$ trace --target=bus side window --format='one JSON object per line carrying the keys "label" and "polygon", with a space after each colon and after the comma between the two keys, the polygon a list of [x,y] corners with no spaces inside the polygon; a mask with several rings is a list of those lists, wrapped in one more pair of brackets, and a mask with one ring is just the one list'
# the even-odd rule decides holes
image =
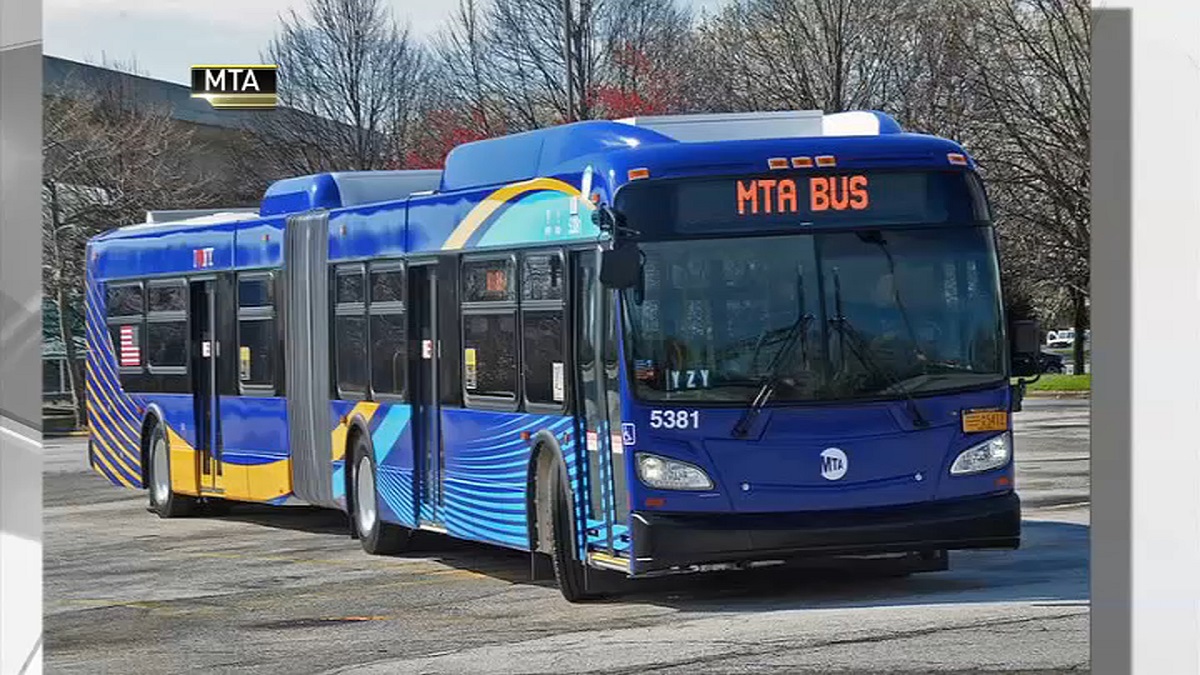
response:
{"label": "bus side window", "polygon": [[364,398],[367,390],[368,371],[367,358],[365,265],[360,264],[337,265],[334,272],[333,289],[335,309],[333,337],[335,358],[334,371],[338,398],[356,400]]}
{"label": "bus side window", "polygon": [[562,407],[566,402],[566,386],[564,292],[563,259],[559,252],[526,254],[522,261],[521,323],[523,344],[523,375],[526,403]]}
{"label": "bus side window", "polygon": [[277,393],[276,382],[278,335],[276,325],[276,315],[275,278],[273,273],[248,273],[239,275],[237,284],[238,306],[238,379],[244,394],[250,389],[273,395]]}
{"label": "bus side window", "polygon": [[407,317],[405,305],[406,291],[405,269],[401,263],[393,261],[373,263],[369,272],[369,295],[368,302],[371,373],[371,390],[374,395],[402,397],[406,396],[408,350],[407,345]]}
{"label": "bus side window", "polygon": [[517,302],[514,256],[500,258],[468,260],[462,264],[463,362],[463,380],[468,406],[472,406],[472,398],[482,398],[504,403],[517,401],[518,366],[517,361]]}
{"label": "bus side window", "polygon": [[105,289],[106,308],[105,312],[113,354],[122,386],[128,391],[135,391],[143,388],[146,383],[143,377],[145,361],[142,353],[145,348],[145,296],[142,281],[128,282],[109,282]]}
{"label": "bus side window", "polygon": [[182,279],[149,281],[146,290],[146,310],[145,363],[157,391],[178,393],[189,391],[189,385],[186,375],[188,371],[189,354],[188,350],[187,285]]}

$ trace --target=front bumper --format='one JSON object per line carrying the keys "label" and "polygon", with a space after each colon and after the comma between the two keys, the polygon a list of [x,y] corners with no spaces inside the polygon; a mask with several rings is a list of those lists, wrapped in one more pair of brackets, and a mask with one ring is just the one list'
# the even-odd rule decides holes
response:
{"label": "front bumper", "polygon": [[1014,492],[985,497],[942,501],[897,507],[821,512],[707,514],[636,512],[631,519],[634,571],[638,574],[691,565],[786,559],[983,548],[1018,549],[1020,542],[1020,499]]}

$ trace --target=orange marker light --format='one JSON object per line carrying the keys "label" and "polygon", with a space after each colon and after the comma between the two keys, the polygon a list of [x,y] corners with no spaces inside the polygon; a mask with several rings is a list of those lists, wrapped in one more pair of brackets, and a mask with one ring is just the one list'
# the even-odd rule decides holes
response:
{"label": "orange marker light", "polygon": [[784,169],[788,168],[788,160],[785,158],[779,157],[781,158],[771,158],[767,161],[770,169]]}
{"label": "orange marker light", "polygon": [[946,157],[951,164],[967,166],[967,161],[966,157],[962,154],[956,153],[949,153]]}
{"label": "orange marker light", "polygon": [[791,164],[793,168],[810,168],[814,166],[813,158],[807,157],[793,157],[791,160]]}
{"label": "orange marker light", "polygon": [[593,192],[590,197],[592,203],[599,205],[601,198],[600,193],[596,192]]}
{"label": "orange marker light", "polygon": [[661,507],[665,505],[665,499],[661,498],[656,498],[652,497],[645,500],[645,504],[647,507],[654,508]]}
{"label": "orange marker light", "polygon": [[996,479],[996,485],[999,487],[1005,487],[1009,485],[1011,481],[1007,476],[1002,476]]}
{"label": "orange marker light", "polygon": [[627,174],[629,180],[643,179],[648,178],[650,174],[647,168],[630,169]]}
{"label": "orange marker light", "polygon": [[520,438],[523,440],[527,441],[530,439],[531,435],[529,431],[522,431],[520,434]]}
{"label": "orange marker light", "polygon": [[826,155],[824,156],[816,156],[816,162],[817,166],[824,167],[831,167],[836,166],[836,160],[834,156]]}

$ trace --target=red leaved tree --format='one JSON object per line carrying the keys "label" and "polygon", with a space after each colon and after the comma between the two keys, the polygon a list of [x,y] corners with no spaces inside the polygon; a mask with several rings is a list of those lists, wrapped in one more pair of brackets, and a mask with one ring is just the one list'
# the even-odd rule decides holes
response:
{"label": "red leaved tree", "polygon": [[681,78],[678,71],[670,63],[651,58],[636,45],[627,42],[613,47],[609,55],[611,76],[607,81],[595,84],[586,94],[587,108],[594,110],[598,117],[619,118],[641,115],[665,114],[678,109],[682,98]]}
{"label": "red leaved tree", "polygon": [[[408,146],[401,166],[407,169],[419,169],[442,168],[447,154],[455,147],[462,144],[491,137],[486,131],[482,113],[478,111],[465,111],[448,108],[436,108],[425,113],[420,123],[421,129],[415,134],[412,142]],[[503,135],[504,131],[500,130],[494,135]]]}

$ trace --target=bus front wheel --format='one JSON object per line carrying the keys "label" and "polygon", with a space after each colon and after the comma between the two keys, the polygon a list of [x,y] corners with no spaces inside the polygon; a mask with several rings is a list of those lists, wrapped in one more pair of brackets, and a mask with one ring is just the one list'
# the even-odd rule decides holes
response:
{"label": "bus front wheel", "polygon": [[382,521],[377,491],[376,468],[369,445],[361,435],[355,442],[353,457],[354,461],[353,482],[353,518],[355,527],[364,550],[371,555],[390,555],[402,551],[408,543],[411,533],[409,529]]}
{"label": "bus front wheel", "polygon": [[171,484],[169,446],[161,423],[155,422],[149,434],[149,465],[147,469],[149,501],[149,509],[161,518],[174,518],[188,515],[196,505],[194,498],[174,492]]}
{"label": "bus front wheel", "polygon": [[568,602],[576,603],[593,599],[597,596],[586,591],[583,565],[573,554],[575,543],[572,533],[570,504],[566,481],[562,477],[562,472],[559,468],[551,471],[551,488],[549,492],[553,500],[552,517],[552,556],[554,572],[560,592]]}

